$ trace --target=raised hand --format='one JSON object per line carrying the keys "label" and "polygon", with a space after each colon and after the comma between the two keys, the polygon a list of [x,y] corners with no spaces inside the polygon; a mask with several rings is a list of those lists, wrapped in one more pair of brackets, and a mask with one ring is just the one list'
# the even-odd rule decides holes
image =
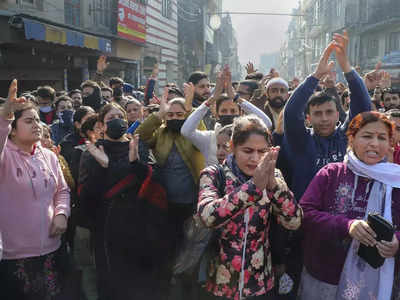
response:
{"label": "raised hand", "polygon": [[345,30],[342,35],[337,33],[335,33],[333,38],[336,55],[336,58],[341,68],[344,73],[347,73],[351,71],[351,67],[347,54],[347,50],[349,42],[349,37],[347,31]]}
{"label": "raised hand", "polygon": [[192,109],[192,103],[194,98],[195,90],[194,84],[190,82],[188,83],[184,83],[183,86],[185,98],[185,110],[187,111],[191,111]]}
{"label": "raised hand", "polygon": [[230,99],[232,99],[235,97],[235,93],[232,84],[232,76],[229,65],[226,65],[224,69],[224,87],[225,91]]}
{"label": "raised hand", "polygon": [[107,57],[105,55],[101,55],[98,59],[97,64],[97,72],[101,74],[106,70],[109,64],[109,62],[107,62]]}
{"label": "raised hand", "polygon": [[380,83],[384,75],[384,71],[381,71],[380,69],[382,65],[381,61],[380,63],[379,61],[375,67],[375,70],[372,71],[368,73],[364,76],[364,81],[366,86],[368,90],[372,90],[376,88]]}
{"label": "raised hand", "polygon": [[383,74],[381,79],[379,83],[378,84],[382,89],[386,89],[391,87],[391,75],[387,72],[383,71]]}
{"label": "raised hand", "polygon": [[13,116],[14,111],[18,108],[18,105],[26,102],[27,100],[23,97],[18,98],[17,96],[18,84],[17,80],[15,78],[11,83],[9,87],[8,95],[7,100],[2,107],[1,112],[4,118],[9,118],[10,120]]}
{"label": "raised hand", "polygon": [[162,97],[160,101],[160,105],[158,115],[160,119],[164,119],[169,110],[170,106],[168,103],[168,95],[169,91],[168,87],[165,87],[164,90]]}
{"label": "raised hand", "polygon": [[134,135],[129,144],[129,161],[132,162],[133,162],[139,159],[139,149],[138,151],[139,143],[139,135],[137,134],[135,135]]}
{"label": "raised hand", "polygon": [[329,62],[329,58],[332,52],[335,48],[335,46],[334,42],[331,42],[325,49],[321,57],[318,65],[316,70],[313,75],[316,78],[320,80],[326,75],[330,73],[333,69],[334,67],[334,63],[333,61]]}
{"label": "raised hand", "polygon": [[248,63],[245,67],[247,74],[249,74],[253,73],[257,71],[254,67],[254,64],[252,62],[248,62]]}
{"label": "raised hand", "polygon": [[104,150],[103,146],[100,145],[98,148],[94,143],[88,141],[87,143],[86,141],[87,149],[88,151],[103,168],[108,168],[109,163],[109,159],[107,155]]}
{"label": "raised hand", "polygon": [[208,105],[213,105],[223,92],[225,80],[225,75],[223,71],[222,72],[218,72],[216,78],[216,85],[214,91],[214,92],[211,97],[207,100]]}

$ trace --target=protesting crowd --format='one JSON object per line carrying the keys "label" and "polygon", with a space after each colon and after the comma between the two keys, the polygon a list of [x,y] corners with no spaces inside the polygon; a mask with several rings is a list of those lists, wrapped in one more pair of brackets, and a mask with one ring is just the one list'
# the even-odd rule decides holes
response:
{"label": "protesting crowd", "polygon": [[[314,72],[302,81],[296,78],[288,82],[274,68],[267,74],[260,73],[249,62],[245,79],[233,83],[228,65],[217,74],[215,84],[201,71],[193,72],[181,88],[171,82],[160,96],[156,91],[158,69],[156,65],[144,89],[140,91],[120,78],[106,78],[107,60],[103,55],[99,58],[95,77],[81,84],[81,89],[57,92],[50,86],[42,86],[33,91],[18,90],[18,78],[11,81],[7,97],[0,103],[0,228],[2,251],[0,266],[1,299],[53,300],[64,299],[91,300],[194,300],[255,299],[348,300],[361,299],[400,300],[400,284],[400,93],[391,87],[390,75],[378,67],[363,76],[352,67],[347,56],[348,33],[335,35],[323,53]],[[335,82],[333,55],[344,74],[346,82]]]}

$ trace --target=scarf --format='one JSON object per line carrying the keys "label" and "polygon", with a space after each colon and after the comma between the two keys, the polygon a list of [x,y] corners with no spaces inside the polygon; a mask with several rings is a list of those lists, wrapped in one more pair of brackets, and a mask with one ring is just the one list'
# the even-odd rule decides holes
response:
{"label": "scarf", "polygon": [[246,175],[241,171],[237,165],[235,158],[233,154],[229,154],[226,160],[226,162],[228,166],[231,170],[233,174],[237,177],[242,184],[248,181],[251,177]]}
{"label": "scarf", "polygon": [[[370,299],[385,300],[390,299],[393,287],[395,258],[386,258],[384,265],[378,270],[373,269],[372,267],[357,255],[359,245],[359,241],[353,240],[347,255],[344,267],[341,276],[336,297],[337,300],[356,299]],[[375,180],[374,181],[368,201],[366,213],[364,219],[366,220],[369,212],[379,212],[387,221],[392,222],[392,213],[391,209],[392,201],[392,188],[400,188],[400,166],[392,163],[383,162],[372,165],[368,165],[359,160],[351,150],[345,158],[348,167],[355,175],[355,182],[352,200],[353,202],[359,176]]]}

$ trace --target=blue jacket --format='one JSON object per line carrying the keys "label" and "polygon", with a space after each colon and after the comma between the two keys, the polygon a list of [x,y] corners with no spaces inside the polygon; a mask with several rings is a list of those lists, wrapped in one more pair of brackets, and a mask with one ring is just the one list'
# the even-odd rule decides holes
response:
{"label": "blue jacket", "polygon": [[294,193],[297,200],[299,200],[314,176],[322,167],[332,162],[339,162],[343,161],[347,147],[347,142],[346,131],[351,120],[359,113],[371,110],[371,101],[366,87],[360,76],[353,70],[345,75],[351,94],[350,110],[347,119],[342,125],[338,126],[333,134],[328,137],[323,137],[316,135],[312,130],[305,128],[305,116],[304,114],[308,100],[313,93],[318,83],[318,79],[312,76],[310,76],[295,90],[288,102],[284,114],[284,137],[282,143],[282,147],[287,147],[285,152],[289,153],[288,158],[291,173],[291,188]]}

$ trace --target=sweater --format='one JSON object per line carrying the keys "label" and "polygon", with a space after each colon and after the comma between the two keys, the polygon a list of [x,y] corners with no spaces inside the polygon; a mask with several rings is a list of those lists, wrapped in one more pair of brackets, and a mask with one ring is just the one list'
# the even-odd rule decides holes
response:
{"label": "sweater", "polygon": [[[208,130],[206,131],[197,129],[201,121],[204,117],[209,111],[209,107],[204,103],[203,103],[188,117],[181,129],[181,134],[192,142],[200,151],[205,157],[207,166],[218,164],[217,153],[217,149],[216,130]],[[247,101],[240,104],[239,105],[246,113],[250,114],[254,114],[261,118],[264,122],[267,127],[270,128],[272,124],[271,119],[266,116],[263,111],[259,109],[254,105]]]}
{"label": "sweater", "polygon": [[50,238],[49,234],[53,219],[57,215],[63,214],[68,217],[70,213],[70,200],[69,189],[65,180],[56,154],[49,150],[44,148],[38,142],[33,153],[27,153],[18,148],[14,143],[7,139],[11,129],[12,120],[7,120],[0,116],[0,225],[3,241],[3,259],[15,259],[40,256],[53,252],[59,248],[61,243],[60,236]]}
{"label": "sweater", "polygon": [[370,97],[362,79],[354,70],[345,74],[350,89],[351,95],[350,111],[348,117],[343,125],[337,127],[331,136],[327,137],[322,137],[314,133],[314,131],[306,128],[304,112],[306,108],[307,102],[318,85],[318,79],[310,75],[293,93],[286,106],[284,113],[284,138],[282,144],[283,147],[288,147],[287,153],[290,153],[289,162],[292,173],[291,188],[295,195],[296,199],[300,199],[313,177],[322,167],[331,162],[339,162],[343,161],[347,146],[347,142],[346,131],[351,120],[358,114],[366,111],[370,111],[371,107]]}
{"label": "sweater", "polygon": [[[354,197],[354,204],[352,204],[352,196],[354,188],[355,174],[349,169],[345,163],[331,163],[320,170],[310,184],[300,201],[304,214],[303,226],[304,236],[303,246],[304,252],[304,264],[308,272],[316,279],[334,285],[338,284],[351,240],[349,233],[349,222],[354,219],[363,219],[367,208],[369,194],[374,182],[363,177],[359,177]],[[397,227],[396,236],[400,241],[400,233],[398,229],[400,224],[400,189],[393,189],[392,196],[392,222]],[[400,257],[399,252],[396,257],[396,262],[398,266]]]}

